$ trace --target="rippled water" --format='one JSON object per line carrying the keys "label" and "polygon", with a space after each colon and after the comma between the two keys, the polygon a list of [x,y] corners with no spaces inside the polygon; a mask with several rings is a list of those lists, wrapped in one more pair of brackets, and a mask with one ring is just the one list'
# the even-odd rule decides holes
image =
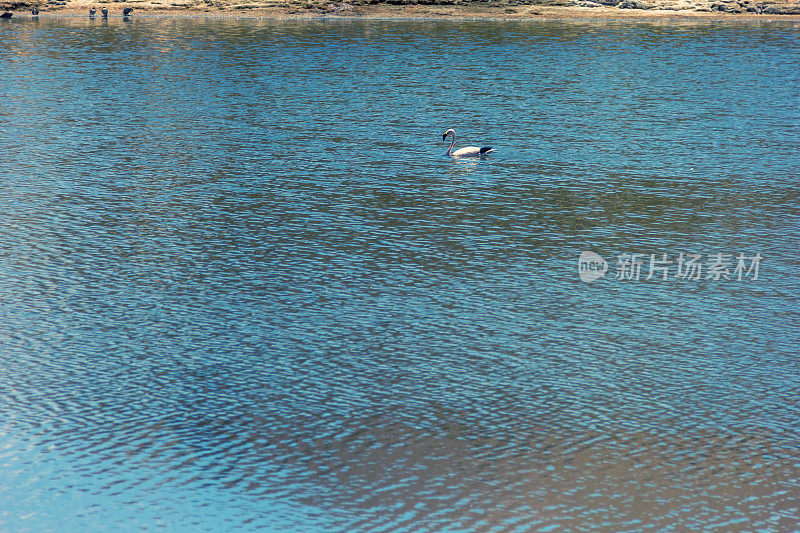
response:
{"label": "rippled water", "polygon": [[[0,147],[0,530],[24,531],[156,528],[187,530],[271,529],[308,530],[546,530],[595,526],[614,531],[695,528],[791,530],[800,527],[800,332],[798,237],[800,230],[800,27],[787,23],[719,23],[271,22],[141,18],[100,21],[44,17],[1,21]],[[758,278],[646,281],[650,255],[690,253],[763,255]],[[440,133],[455,126],[461,144],[492,144],[498,152],[484,161],[448,160]],[[578,255],[589,249],[609,261],[609,274],[590,285],[578,277]],[[647,253],[640,280],[614,279],[623,253]]]}

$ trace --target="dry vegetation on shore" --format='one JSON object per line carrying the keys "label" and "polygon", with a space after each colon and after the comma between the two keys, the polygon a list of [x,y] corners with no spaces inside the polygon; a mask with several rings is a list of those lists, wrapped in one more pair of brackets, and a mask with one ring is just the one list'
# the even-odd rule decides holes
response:
{"label": "dry vegetation on shore", "polygon": [[454,0],[0,0],[0,8],[24,15],[36,5],[43,14],[87,14],[90,7],[106,7],[112,15],[121,15],[124,7],[134,7],[134,15],[142,13],[237,16],[252,16],[276,18],[316,18],[322,16],[341,16],[371,18],[467,18],[518,19],[541,18],[614,19],[659,19],[663,18],[710,19],[800,20],[800,0],[496,0],[476,1]]}

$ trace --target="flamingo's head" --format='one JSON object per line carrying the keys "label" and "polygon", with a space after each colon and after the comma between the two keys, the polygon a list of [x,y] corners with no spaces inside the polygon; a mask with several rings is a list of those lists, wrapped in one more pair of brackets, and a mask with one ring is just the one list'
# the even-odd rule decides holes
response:
{"label": "flamingo's head", "polygon": [[452,134],[455,138],[455,130],[451,128],[444,132],[442,137],[444,141],[446,139],[447,135]]}

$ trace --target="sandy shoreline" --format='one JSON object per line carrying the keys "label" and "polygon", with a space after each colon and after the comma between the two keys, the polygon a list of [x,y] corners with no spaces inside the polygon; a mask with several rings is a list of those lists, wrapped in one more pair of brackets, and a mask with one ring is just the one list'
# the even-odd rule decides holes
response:
{"label": "sandy shoreline", "polygon": [[[771,15],[709,13],[690,11],[654,10],[642,12],[623,11],[610,7],[591,9],[548,7],[550,8],[521,9],[515,13],[490,9],[465,11],[453,8],[442,8],[413,10],[389,8],[377,9],[371,6],[356,13],[341,14],[333,10],[329,12],[300,12],[290,9],[245,9],[143,8],[135,4],[117,3],[108,7],[110,17],[121,17],[123,7],[134,7],[134,12],[130,18],[140,15],[178,17],[199,17],[289,19],[303,20],[336,19],[415,20],[548,20],[556,19],[571,20],[588,20],[693,21],[755,21],[762,22],[785,21],[800,21],[800,15]],[[56,9],[42,7],[39,16],[88,16],[89,7],[95,7],[98,11],[96,18],[100,18],[99,11],[103,4],[89,4],[85,6]],[[11,10],[18,17],[30,17],[28,8]]]}
{"label": "sandy shoreline", "polygon": [[[503,0],[488,2],[469,2],[454,4],[361,4],[330,0],[248,1],[182,0],[131,0],[122,2],[106,0],[17,0],[12,4],[0,2],[0,9],[10,10],[18,17],[30,17],[31,6],[37,5],[41,16],[88,16],[89,8],[97,8],[97,18],[100,18],[100,9],[106,7],[111,17],[120,17],[124,8],[129,7],[134,9],[132,17],[144,15],[148,16],[250,18],[317,20],[321,18],[407,20],[537,20],[560,19],[589,20],[744,21],[800,21],[800,5],[785,1],[769,4],[759,4],[745,0],[729,0],[723,11],[723,4],[710,2],[708,7],[700,0],[688,5],[687,0],[662,0],[651,7],[631,8],[597,4],[588,0],[572,0],[573,5],[518,4]],[[798,14],[775,14],[776,4],[784,13],[798,10]],[[621,5],[634,0],[622,0]]]}

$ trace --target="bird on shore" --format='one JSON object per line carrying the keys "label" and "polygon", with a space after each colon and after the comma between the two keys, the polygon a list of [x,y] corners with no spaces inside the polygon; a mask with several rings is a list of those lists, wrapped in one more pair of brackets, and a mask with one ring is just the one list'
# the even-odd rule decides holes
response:
{"label": "bird on shore", "polygon": [[0,14],[0,19],[9,19],[12,17],[12,13],[7,11]]}
{"label": "bird on shore", "polygon": [[33,6],[31,10],[31,14],[35,17],[38,16],[39,12],[39,10],[37,6]]}
{"label": "bird on shore", "polygon": [[101,13],[103,18],[108,18],[108,12],[107,8],[103,7],[102,9],[101,7]]}
{"label": "bird on shore", "polygon": [[93,7],[92,7],[89,12],[89,16],[90,18],[94,18],[96,13],[96,9]]}
{"label": "bird on shore", "polygon": [[123,9],[123,16],[128,16],[132,13],[133,9],[134,8],[128,7],[127,7]]}
{"label": "bird on shore", "polygon": [[442,137],[443,141],[447,139],[447,135],[452,135],[452,141],[446,153],[447,156],[454,157],[481,157],[497,151],[490,146],[486,147],[469,146],[461,148],[453,152],[452,150],[456,141],[455,130],[451,128],[444,132]]}

